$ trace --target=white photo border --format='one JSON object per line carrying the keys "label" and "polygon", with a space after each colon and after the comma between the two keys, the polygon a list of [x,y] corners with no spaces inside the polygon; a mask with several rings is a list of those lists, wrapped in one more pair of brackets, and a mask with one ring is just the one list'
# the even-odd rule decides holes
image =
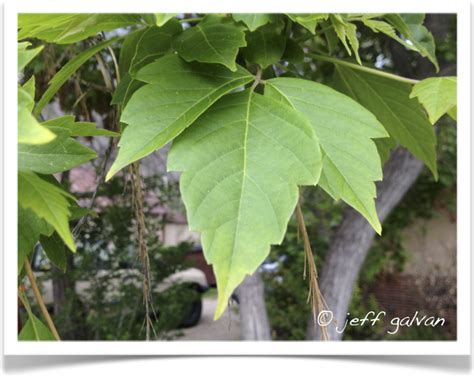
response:
{"label": "white photo border", "polygon": [[279,341],[272,342],[170,341],[96,341],[20,342],[17,337],[17,222],[12,220],[17,218],[17,158],[5,158],[3,167],[4,203],[3,277],[4,281],[3,312],[4,354],[9,355],[468,355],[471,351],[471,151],[471,85],[470,67],[471,55],[470,4],[468,0],[443,1],[401,0],[390,2],[367,0],[352,1],[348,0],[294,0],[290,2],[243,0],[199,0],[161,1],[151,2],[147,0],[80,1],[76,2],[47,0],[43,1],[24,0],[5,4],[4,56],[5,82],[5,99],[3,156],[17,156],[17,97],[11,93],[17,93],[17,13],[110,13],[193,12],[204,13],[223,12],[258,13],[262,12],[281,13],[390,13],[457,13],[458,128],[457,149],[457,341],[353,341],[331,342]]}

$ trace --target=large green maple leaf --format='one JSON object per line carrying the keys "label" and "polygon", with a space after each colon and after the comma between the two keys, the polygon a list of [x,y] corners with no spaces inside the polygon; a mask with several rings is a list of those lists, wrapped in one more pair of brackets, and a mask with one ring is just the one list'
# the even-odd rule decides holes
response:
{"label": "large green maple leaf", "polygon": [[191,124],[207,109],[222,96],[235,89],[251,81],[254,77],[240,65],[235,73],[222,66],[196,63],[187,63],[175,55],[167,55],[148,65],[139,70],[135,78],[148,84],[135,91],[122,113],[121,121],[127,124],[120,139],[118,156],[107,175],[107,180],[125,166],[146,156],[165,145]]}
{"label": "large green maple leaf", "polygon": [[213,265],[219,292],[215,318],[219,317],[227,307],[228,298],[246,275],[254,272],[269,253],[271,244],[279,244],[283,239],[289,219],[295,207],[298,197],[298,185],[314,185],[318,182],[322,165],[318,141],[310,124],[293,109],[270,98],[246,90],[222,98],[174,141],[169,154],[168,169],[183,171],[180,183],[183,200],[186,206],[190,229],[201,231],[203,248],[207,261]]}
{"label": "large green maple leaf", "polygon": [[18,147],[18,169],[21,171],[32,171],[44,174],[51,174],[65,171],[82,164],[96,157],[96,153],[91,149],[84,146],[80,143],[70,137],[70,131],[62,127],[51,127],[47,128],[57,135],[53,140],[48,143],[35,145],[36,144],[20,144]]}
{"label": "large green maple leaf", "polygon": [[374,199],[376,195],[376,190],[374,182],[382,179],[382,171],[380,158],[375,144],[372,139],[388,137],[384,128],[370,112],[349,97],[321,84],[306,80],[290,78],[277,78],[266,81],[266,93],[284,103],[290,104],[311,123],[319,140],[323,156],[323,169],[320,182],[321,187],[335,199],[342,199],[357,210],[365,217],[378,233],[381,233],[381,226],[376,211]]}
{"label": "large green maple leaf", "polygon": [[136,14],[87,14],[83,13],[79,14],[75,13],[59,14],[40,14],[36,13],[28,14],[23,13],[18,15],[18,39],[33,38],[41,39],[51,43],[64,44],[69,44],[74,43],[95,35],[100,32],[110,31],[114,29],[130,26],[142,23],[140,15]]}
{"label": "large green maple leaf", "polygon": [[278,15],[272,14],[267,14],[263,13],[259,14],[254,13],[252,14],[238,13],[236,14],[232,14],[232,18],[238,22],[243,22],[247,27],[252,32],[256,30],[260,27],[277,19]]}
{"label": "large green maple leaf", "polygon": [[345,93],[373,113],[382,124],[393,140],[405,147],[415,156],[424,162],[432,172],[435,178],[437,177],[436,150],[436,136],[433,128],[425,115],[422,107],[417,100],[409,98],[412,87],[408,84],[341,66],[335,66],[334,84],[335,88]]}
{"label": "large green maple leaf", "polygon": [[457,95],[457,77],[432,77],[421,81],[414,86],[410,94],[410,98],[417,97],[419,101],[425,108],[428,114],[431,123],[434,124],[447,112],[456,121]]}
{"label": "large green maple leaf", "polygon": [[75,251],[76,248],[73,237],[69,228],[70,204],[70,200],[75,200],[74,197],[56,185],[45,180],[33,173],[29,172],[18,172],[18,201],[20,206],[24,209],[31,209],[37,217],[43,219],[54,228],[61,237],[70,250]]}
{"label": "large green maple leaf", "polygon": [[111,103],[125,106],[132,94],[139,88],[145,84],[131,77],[141,68],[167,53],[171,50],[173,36],[181,32],[182,28],[179,22],[175,18],[161,27],[155,26],[136,30],[127,35],[120,51],[119,64],[119,68],[121,79],[117,86]]}
{"label": "large green maple leaf", "polygon": [[200,22],[195,26],[188,29],[176,37],[173,44],[176,50],[183,59],[189,62],[196,61],[204,63],[216,63],[221,64],[233,71],[237,71],[236,58],[240,47],[246,46],[245,34],[243,26],[234,22],[232,18],[224,18],[214,15],[208,15]]}

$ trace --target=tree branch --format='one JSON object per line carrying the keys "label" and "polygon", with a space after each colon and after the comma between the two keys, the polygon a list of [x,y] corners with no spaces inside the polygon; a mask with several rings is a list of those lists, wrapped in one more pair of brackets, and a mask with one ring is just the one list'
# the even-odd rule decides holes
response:
{"label": "tree branch", "polygon": [[376,69],[363,66],[327,56],[311,53],[307,53],[307,55],[315,59],[339,65],[342,65],[350,68],[368,73],[382,77],[409,84],[418,84],[419,80],[412,79],[396,75],[391,73]]}
{"label": "tree branch", "polygon": [[55,339],[59,341],[61,340],[56,328],[47,309],[42,296],[35,279],[33,272],[31,268],[30,263],[26,256],[24,262],[24,267],[36,300],[43,316],[46,321],[49,328]]}

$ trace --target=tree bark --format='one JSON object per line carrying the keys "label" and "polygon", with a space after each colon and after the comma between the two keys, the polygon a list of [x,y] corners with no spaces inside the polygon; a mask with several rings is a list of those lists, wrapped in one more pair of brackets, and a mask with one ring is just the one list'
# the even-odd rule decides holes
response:
{"label": "tree bark", "polygon": [[241,340],[271,340],[271,332],[265,304],[264,293],[264,285],[258,271],[253,274],[246,277],[236,290],[236,294],[239,302]]}
{"label": "tree bark", "polygon": [[[337,331],[336,327],[343,328],[347,311],[351,300],[354,284],[374,238],[375,232],[368,222],[352,208],[348,208],[339,227],[334,235],[334,240],[328,252],[322,271],[320,281],[320,288],[329,308],[332,312],[337,325],[331,325],[327,327],[330,340],[341,340],[343,333]],[[423,167],[423,163],[411,155],[407,150],[400,148],[393,152],[384,169],[384,180],[378,184],[376,205],[380,221],[383,222],[413,184],[419,175]],[[321,340],[320,327],[315,327],[311,319],[308,323],[307,338],[311,340]]]}

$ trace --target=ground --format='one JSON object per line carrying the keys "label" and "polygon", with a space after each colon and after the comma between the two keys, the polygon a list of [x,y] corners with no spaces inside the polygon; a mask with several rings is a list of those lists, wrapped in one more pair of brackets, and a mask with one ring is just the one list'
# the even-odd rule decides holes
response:
{"label": "ground", "polygon": [[193,340],[191,341],[206,340],[231,341],[239,340],[240,336],[240,320],[236,306],[231,307],[231,311],[227,310],[218,321],[213,321],[214,312],[217,302],[217,298],[214,296],[205,296],[203,299],[202,317],[198,324],[194,327],[183,330],[184,335],[176,340]]}

